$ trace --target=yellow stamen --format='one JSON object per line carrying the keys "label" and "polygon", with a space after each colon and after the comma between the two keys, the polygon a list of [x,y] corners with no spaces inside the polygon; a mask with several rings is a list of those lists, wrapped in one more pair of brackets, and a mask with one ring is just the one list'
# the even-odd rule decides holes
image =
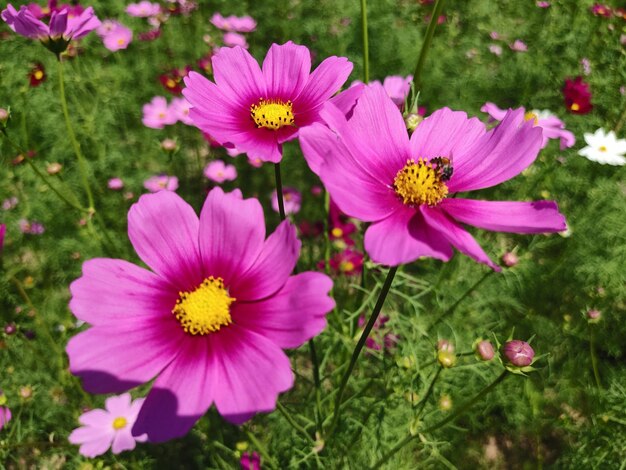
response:
{"label": "yellow stamen", "polygon": [[442,180],[442,176],[440,170],[435,166],[421,158],[416,163],[413,159],[407,160],[406,164],[397,174],[394,180],[393,188],[398,196],[402,199],[404,204],[412,206],[426,204],[433,206],[439,203],[448,193],[448,189],[446,185]]}
{"label": "yellow stamen", "polygon": [[577,103],[573,103],[571,106],[571,110],[576,111],[580,110],[580,105]]}
{"label": "yellow stamen", "polygon": [[272,130],[277,130],[285,126],[290,126],[294,125],[294,118],[292,110],[292,101],[283,102],[282,100],[267,100],[260,98],[257,104],[252,104],[250,108],[251,116],[258,128],[264,128]]}
{"label": "yellow stamen", "polygon": [[339,266],[340,271],[343,272],[352,272],[355,268],[354,263],[353,263],[350,261],[342,261]]}
{"label": "yellow stamen", "polygon": [[236,299],[229,296],[228,292],[224,286],[223,278],[210,276],[202,282],[201,286],[190,292],[180,292],[175,306],[172,311],[186,333],[193,335],[204,335],[218,331],[223,326],[227,326],[231,324],[230,306]]}
{"label": "yellow stamen", "polygon": [[176,87],[176,83],[173,79],[169,78],[166,81],[166,87],[169,88],[174,88]]}
{"label": "yellow stamen", "polygon": [[127,425],[127,419],[123,417],[118,417],[113,421],[113,425],[112,425],[115,430],[119,430],[123,428]]}
{"label": "yellow stamen", "polygon": [[343,234],[343,230],[340,228],[336,227],[331,230],[331,234],[335,237],[338,238],[342,236]]}
{"label": "yellow stamen", "polygon": [[118,45],[124,45],[125,41],[125,40],[120,38],[120,39],[117,40]]}
{"label": "yellow stamen", "polygon": [[34,76],[36,80],[41,80],[43,78],[44,74],[41,70],[38,70],[34,72]]}
{"label": "yellow stamen", "polygon": [[599,151],[604,152],[605,152],[607,151],[607,147],[603,145],[599,147]]}
{"label": "yellow stamen", "polygon": [[534,120],[533,125],[537,126],[539,121],[536,114],[530,111],[528,112],[526,112],[524,117],[525,121]]}

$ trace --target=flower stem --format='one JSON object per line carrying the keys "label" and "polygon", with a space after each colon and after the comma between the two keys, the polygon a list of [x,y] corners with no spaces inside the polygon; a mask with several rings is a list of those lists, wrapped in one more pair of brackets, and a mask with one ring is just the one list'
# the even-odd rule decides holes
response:
{"label": "flower stem", "polygon": [[281,221],[286,219],[283,196],[282,180],[281,177],[280,163],[275,163],[274,170],[275,168],[275,181],[277,196],[280,217]]}
{"label": "flower stem", "polygon": [[614,128],[614,133],[618,134],[622,128],[623,125],[626,120],[626,101],[616,124]]}
{"label": "flower stem", "polygon": [[325,273],[330,276],[330,255],[331,251],[330,240],[330,232],[331,228],[330,215],[330,196],[327,190],[324,194],[324,210],[325,214],[324,229],[324,241],[325,245],[324,254],[324,263]]}
{"label": "flower stem", "polygon": [[309,441],[310,444],[314,445],[315,443],[313,439],[309,434],[304,427],[297,423],[284,406],[278,401],[277,401],[276,405],[278,410],[285,418],[293,428]]}
{"label": "flower stem", "polygon": [[508,376],[508,372],[505,370],[490,384],[485,387],[475,396],[464,404],[453,413],[446,418],[418,433],[414,435],[409,434],[388,452],[370,468],[373,470],[379,468],[385,463],[394,455],[405,446],[421,434],[424,434],[432,432],[440,428],[453,421],[458,417],[463,414],[485,395],[489,393],[492,390]]}
{"label": "flower stem", "polygon": [[437,23],[443,7],[443,0],[437,0],[433,9],[432,14],[420,52],[416,66],[413,74],[413,78],[411,90],[410,109],[414,109],[415,101],[418,92],[421,88],[421,75],[427,54],[430,47]]}
{"label": "flower stem", "polygon": [[368,36],[367,13],[367,0],[360,0],[361,10],[361,18],[362,32],[363,54],[363,64],[364,68],[363,77],[363,82],[367,84],[369,81],[369,51]]}
{"label": "flower stem", "polygon": [[379,315],[391,286],[398,267],[396,266],[390,268],[379,295],[373,311],[369,319],[353,352],[347,369],[343,376],[336,398],[333,414],[333,418],[327,438],[328,440],[337,426],[340,413],[340,408],[345,389],[360,353]]}
{"label": "flower stem", "polygon": [[63,63],[59,58],[58,66],[59,94],[63,113],[67,130],[73,149],[78,161],[79,170],[83,186],[87,196],[89,205],[88,210],[90,213],[94,213],[94,201],[88,179],[86,161],[82,153],[71,123],[66,99],[64,81]]}
{"label": "flower stem", "polygon": [[595,346],[595,337],[593,327],[590,323],[588,324],[590,340],[589,344],[590,346],[590,353],[593,371],[596,384],[599,389],[602,388],[599,372],[598,365],[598,361]]}
{"label": "flower stem", "polygon": [[433,392],[435,383],[436,383],[440,376],[441,372],[443,369],[442,367],[438,367],[428,388],[426,393],[423,398],[419,404],[419,409],[417,412],[416,417],[419,418],[422,414],[425,408],[427,402]]}

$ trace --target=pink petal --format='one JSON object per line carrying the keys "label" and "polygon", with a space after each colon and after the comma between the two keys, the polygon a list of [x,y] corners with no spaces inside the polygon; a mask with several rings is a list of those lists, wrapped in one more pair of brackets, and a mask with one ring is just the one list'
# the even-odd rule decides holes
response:
{"label": "pink petal", "polygon": [[51,37],[61,36],[65,31],[67,23],[67,18],[68,12],[66,9],[61,11],[53,11],[50,18],[49,27],[49,33]]}
{"label": "pink petal", "polygon": [[257,302],[238,302],[234,304],[233,315],[234,322],[244,328],[255,332],[267,338],[282,348],[296,348],[322,331],[326,325],[325,315],[334,308],[335,303],[328,295],[333,283],[327,276],[320,273],[306,272],[289,278],[285,285],[273,296]]}
{"label": "pink petal", "polygon": [[219,347],[214,346],[216,338],[235,326],[231,325],[208,337],[187,337],[181,346],[180,354],[157,378],[140,411],[132,431],[135,437],[146,433],[150,442],[162,442],[184,436],[208,409],[213,401],[217,389],[222,389],[226,393],[233,393],[227,389],[227,384],[218,380],[215,362],[222,353]]}
{"label": "pink petal", "polygon": [[386,218],[371,225],[365,233],[364,242],[365,249],[374,262],[390,266],[396,266],[414,261],[421,257],[431,257],[447,262],[453,254],[450,246],[439,232],[426,224],[420,212],[408,207],[402,206]]}
{"label": "pink petal", "polygon": [[411,137],[411,154],[414,159],[422,158],[429,159],[443,156],[451,159],[454,171],[453,176],[457,171],[457,166],[462,164],[464,160],[474,156],[466,150],[486,132],[484,124],[476,118],[469,119],[465,112],[452,111],[447,107],[436,111],[422,122],[418,126]]}
{"label": "pink petal", "polygon": [[91,393],[119,393],[149,381],[175,358],[181,345],[187,337],[173,314],[172,317],[150,322],[120,322],[114,325],[92,327],[72,338],[66,348],[70,364],[70,371],[83,379],[83,387]]}
{"label": "pink petal", "polygon": [[106,441],[107,443],[106,449],[109,447],[114,434],[114,430],[111,424],[111,420],[106,422],[106,427],[103,426],[99,427],[80,427],[72,431],[68,438],[69,442],[73,444],[81,444],[99,441]]}
{"label": "pink petal", "polygon": [[311,65],[310,51],[304,46],[297,45],[290,41],[282,45],[272,44],[263,62],[262,71],[266,86],[266,95],[262,97],[271,99],[292,100],[298,96],[305,85],[309,76]]}
{"label": "pink petal", "polygon": [[237,282],[238,278],[252,266],[263,249],[265,238],[265,226],[262,206],[257,199],[249,199],[245,200],[233,193],[224,193],[221,188],[216,187],[209,194],[204,204],[200,217],[200,248],[205,277],[212,276],[223,278],[227,287]]}
{"label": "pink petal", "polygon": [[304,109],[309,109],[318,107],[327,100],[341,88],[351,73],[353,66],[346,57],[340,57],[332,56],[324,60],[313,72],[310,76],[306,85],[295,101]]}
{"label": "pink petal", "polygon": [[230,48],[226,47],[220,48],[218,52],[212,57],[212,62],[215,82],[222,93],[226,94],[227,99],[241,103],[247,103],[247,111],[252,103],[256,103],[261,98],[267,97],[267,92],[262,72],[256,60],[243,47],[237,46]]}
{"label": "pink petal", "polygon": [[109,448],[111,444],[113,436],[111,435],[107,435],[97,439],[86,442],[80,446],[79,451],[80,454],[86,457],[91,458],[104,454]]}
{"label": "pink petal", "polygon": [[79,418],[79,422],[84,425],[89,427],[96,428],[107,428],[111,423],[111,417],[107,411],[100,409],[93,409],[82,414]]}
{"label": "pink petal", "polygon": [[256,413],[273,411],[279,394],[293,387],[293,375],[288,358],[276,344],[260,335],[233,324],[219,332],[214,339],[218,353],[217,358],[217,376],[220,386],[215,389],[215,404],[222,417],[235,424],[241,424]]}
{"label": "pink petal", "polygon": [[111,449],[114,454],[118,454],[124,451],[131,450],[135,448],[136,444],[135,438],[132,436],[130,428],[124,428],[124,429],[117,431],[114,436]]}
{"label": "pink petal", "polygon": [[366,86],[362,84],[357,85],[354,85],[336,95],[329,100],[329,102],[338,108],[348,120],[352,115],[353,109]]}
{"label": "pink petal", "polygon": [[248,301],[261,299],[269,296],[279,290],[286,282],[296,265],[300,253],[301,243],[297,238],[296,228],[289,221],[283,221],[274,232],[267,238],[259,255],[252,266],[245,272],[236,277],[230,285],[231,292],[238,301]]}
{"label": "pink petal", "polygon": [[468,191],[490,187],[512,178],[529,166],[535,159],[541,147],[542,141],[542,131],[540,127],[533,127],[533,121],[524,122],[524,109],[510,110],[499,125],[467,147],[463,157],[457,160],[453,160],[454,173],[448,185],[450,192]]}
{"label": "pink petal", "polygon": [[490,102],[486,102],[479,110],[490,115],[490,121],[501,121],[505,117],[507,110],[502,109],[498,107],[495,103]]}
{"label": "pink petal", "polygon": [[498,201],[484,201],[455,198],[443,200],[439,207],[456,220],[480,228],[494,231],[518,233],[535,233],[556,232],[566,230],[565,218],[560,214],[556,203],[552,201],[518,202]]}
{"label": "pink petal", "polygon": [[329,128],[319,123],[315,123],[301,130],[299,141],[303,155],[309,167],[315,174],[319,176],[322,165],[326,157],[333,158],[332,153],[336,144],[337,136]]}
{"label": "pink petal", "polygon": [[485,264],[489,266],[496,271],[501,271],[501,268],[491,261],[491,260],[472,236],[459,225],[445,215],[442,211],[437,208],[432,208],[422,205],[420,208],[426,223],[442,234],[443,237],[461,252],[469,256],[478,262]]}
{"label": "pink petal", "polygon": [[166,316],[171,314],[172,307],[178,298],[178,292],[158,276],[149,271],[123,260],[97,258],[86,261],[83,265],[83,275],[69,286],[72,296],[69,306],[73,314],[79,319],[94,325],[112,324],[121,321],[125,322],[140,319],[144,319],[156,316]]}
{"label": "pink petal", "polygon": [[112,415],[114,419],[118,417],[126,417],[129,413],[131,406],[131,402],[132,398],[130,393],[124,393],[120,395],[108,397],[105,401],[105,407],[108,412]]}
{"label": "pink petal", "polygon": [[199,223],[198,218],[191,206],[175,193],[171,191],[159,191],[161,192],[141,196],[138,202],[132,206],[128,214],[128,232],[130,240],[140,258],[153,270],[168,281],[180,291],[189,291],[198,286],[203,280],[200,265],[198,242]]}
{"label": "pink petal", "polygon": [[[576,143],[576,139],[573,133],[564,129],[559,128],[555,127],[547,127],[541,126],[543,131],[543,136],[546,141],[549,139],[560,139],[560,150],[564,150],[567,148],[571,147]],[[544,142],[543,147],[548,143]]]}

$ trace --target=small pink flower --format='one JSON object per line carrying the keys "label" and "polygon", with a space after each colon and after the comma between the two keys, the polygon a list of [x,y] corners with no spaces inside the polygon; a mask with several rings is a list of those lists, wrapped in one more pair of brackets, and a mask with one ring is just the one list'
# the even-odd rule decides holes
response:
{"label": "small pink flower", "polygon": [[115,20],[111,19],[106,19],[101,22],[100,26],[95,30],[97,35],[103,38],[105,37],[117,28],[117,27],[122,24]]}
{"label": "small pink flower", "polygon": [[581,64],[583,68],[583,73],[586,75],[590,75],[591,73],[591,67],[590,62],[588,58],[582,58],[581,60]]}
{"label": "small pink flower", "polygon": [[248,44],[246,38],[242,35],[238,33],[232,32],[226,32],[223,37],[223,42],[225,46],[232,47],[239,46],[248,49]]}
{"label": "small pink flower", "polygon": [[489,50],[489,51],[497,56],[501,56],[502,52],[503,51],[501,46],[496,44],[492,44],[488,46]]}
{"label": "small pink flower", "polygon": [[[396,335],[388,331],[385,327],[386,323],[389,321],[389,317],[382,315],[375,321],[373,328],[372,333],[366,340],[366,348],[377,351],[388,350],[394,347],[398,342],[400,338]],[[360,316],[358,322],[358,326],[362,328],[365,326],[366,322],[365,316]]]}
{"label": "small pink flower", "polygon": [[178,118],[168,104],[166,98],[160,96],[156,96],[151,101],[151,102],[143,106],[143,114],[142,123],[147,127],[157,129],[161,129],[166,125],[171,125],[177,122]]}
{"label": "small pink flower", "polygon": [[513,42],[513,43],[509,45],[510,49],[516,52],[526,52],[528,49],[527,45],[522,41],[518,39]]}
{"label": "small pink flower", "polygon": [[350,249],[347,249],[334,255],[329,261],[330,267],[338,274],[349,276],[354,276],[359,275],[362,271],[364,255],[358,251]]}
{"label": "small pink flower", "polygon": [[13,196],[2,201],[2,209],[6,211],[15,208],[19,202],[18,198],[14,196]]}
{"label": "small pink flower", "polygon": [[252,17],[248,16],[240,17],[232,16],[224,17],[219,13],[215,13],[210,21],[214,26],[225,31],[234,32],[253,32],[256,28],[256,22]]}
{"label": "small pink flower", "polygon": [[[296,189],[291,187],[283,187],[283,200],[284,204],[285,214],[295,214],[299,212],[301,208],[302,197],[300,192]],[[275,189],[271,196],[271,204],[274,211],[279,212],[279,207],[277,195],[277,191]]]}
{"label": "small pink flower", "polygon": [[120,190],[124,187],[124,183],[122,179],[117,177],[116,177],[109,179],[107,183],[107,187],[112,190]]}
{"label": "small pink flower", "polygon": [[144,188],[153,193],[155,193],[163,190],[172,191],[176,191],[179,185],[178,178],[174,176],[162,175],[156,175],[151,177],[144,181]]}
{"label": "small pink flower", "polygon": [[20,219],[18,222],[19,227],[21,232],[25,234],[36,235],[44,234],[45,230],[44,225],[39,222],[33,221],[32,222],[25,219]]}
{"label": "small pink flower", "polygon": [[169,106],[169,112],[179,121],[187,125],[192,126],[193,122],[190,116],[190,104],[185,98],[181,97],[174,97]]}
{"label": "small pink flower", "polygon": [[222,183],[225,181],[232,181],[236,179],[237,175],[236,169],[234,165],[230,165],[226,164],[221,160],[214,160],[216,161],[209,162],[204,169],[204,176],[208,178],[208,179],[217,183]]}
{"label": "small pink flower", "polygon": [[549,8],[550,6],[550,2],[546,1],[537,1],[536,4],[537,7],[542,8]]}
{"label": "small pink flower", "polygon": [[126,49],[131,42],[133,37],[133,33],[132,30],[121,24],[119,24],[115,27],[103,37],[103,43],[105,47],[109,50],[114,52],[122,49]]}
{"label": "small pink flower", "polygon": [[83,425],[72,432],[68,439],[70,443],[80,445],[79,453],[86,457],[92,458],[105,453],[110,448],[115,455],[121,452],[134,449],[137,442],[144,442],[148,439],[146,434],[135,437],[131,432],[145,398],[140,398],[132,401],[129,392],[124,394],[107,398],[105,402],[105,409],[96,409],[85,412],[79,418],[79,422]]}
{"label": "small pink flower", "polygon": [[501,35],[497,32],[495,31],[491,31],[489,35],[492,40],[498,40],[502,39]]}
{"label": "small pink flower", "polygon": [[128,5],[126,9],[126,13],[131,16],[144,18],[156,16],[161,12],[161,6],[157,3],[152,3],[148,1],[144,0],[137,3],[132,3]]}
{"label": "small pink flower", "polygon": [[591,309],[586,312],[586,315],[588,319],[588,320],[597,322],[598,321],[599,321],[602,315],[601,311],[596,309]]}
{"label": "small pink flower", "polygon": [[240,461],[240,465],[242,470],[261,470],[261,459],[260,455],[256,452],[248,453],[250,452],[244,452],[241,457]]}
{"label": "small pink flower", "polygon": [[11,420],[12,416],[11,412],[9,408],[5,406],[0,406],[0,430],[2,430],[8,423]]}
{"label": "small pink flower", "polygon": [[607,18],[612,16],[612,11],[610,7],[606,5],[600,4],[596,2],[591,8],[591,11],[593,15],[597,16],[608,17]]}

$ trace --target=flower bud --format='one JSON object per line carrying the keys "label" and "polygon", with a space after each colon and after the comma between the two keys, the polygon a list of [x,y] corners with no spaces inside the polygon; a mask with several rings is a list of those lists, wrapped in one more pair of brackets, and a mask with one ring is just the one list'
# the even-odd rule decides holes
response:
{"label": "flower bud", "polygon": [[16,333],[17,329],[15,323],[9,323],[5,325],[4,330],[4,331],[6,335],[12,335]]}
{"label": "flower bud", "polygon": [[452,398],[448,395],[442,395],[439,401],[438,405],[440,410],[443,411],[448,411],[452,409],[453,405]]}
{"label": "flower bud", "polygon": [[590,323],[595,323],[599,322],[602,316],[602,312],[596,309],[591,309],[586,312],[586,316],[587,318]]}
{"label": "flower bud", "polygon": [[164,151],[168,152],[172,152],[176,150],[177,146],[177,145],[176,141],[172,139],[166,138],[161,143],[161,147]]}
{"label": "flower bud", "polygon": [[61,164],[57,162],[54,162],[49,164],[46,168],[47,173],[51,175],[54,175],[59,173],[62,169],[62,164]]}
{"label": "flower bud", "polygon": [[475,352],[479,359],[484,361],[488,361],[492,360],[495,354],[494,348],[491,342],[487,340],[482,340],[477,343],[475,347]]}
{"label": "flower bud", "polygon": [[423,120],[425,118],[424,117],[416,113],[410,113],[412,114],[408,114],[405,118],[405,124],[409,132],[413,132]]}
{"label": "flower bud", "polygon": [[501,259],[505,266],[510,267],[512,267],[518,264],[519,260],[518,256],[514,253],[512,252],[508,252],[503,255]]}
{"label": "flower bud", "polygon": [[503,348],[503,352],[507,360],[513,365],[519,367],[524,367],[528,366],[532,363],[535,353],[531,346],[526,342],[519,340],[513,340],[506,343]]}
{"label": "flower bud", "polygon": [[454,352],[444,350],[440,350],[437,354],[437,360],[441,367],[450,368],[454,366],[456,362],[456,357]]}
{"label": "flower bud", "polygon": [[5,126],[9,119],[10,115],[9,111],[3,108],[0,108],[0,125]]}

